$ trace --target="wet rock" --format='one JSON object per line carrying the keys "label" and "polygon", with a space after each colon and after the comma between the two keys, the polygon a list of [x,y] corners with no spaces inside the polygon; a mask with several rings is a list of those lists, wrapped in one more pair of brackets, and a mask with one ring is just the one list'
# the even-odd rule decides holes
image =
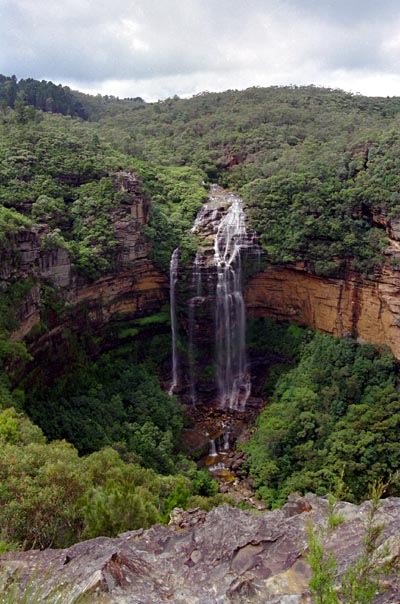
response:
{"label": "wet rock", "polygon": [[237,459],[232,463],[231,467],[233,471],[237,471],[244,462],[244,460],[242,459]]}

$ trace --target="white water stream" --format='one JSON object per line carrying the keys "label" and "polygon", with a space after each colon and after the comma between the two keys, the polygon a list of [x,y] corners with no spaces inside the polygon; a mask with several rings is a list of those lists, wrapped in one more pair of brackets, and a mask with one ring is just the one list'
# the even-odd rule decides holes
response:
{"label": "white water stream", "polygon": [[216,307],[216,335],[217,375],[220,405],[224,407],[228,406],[232,409],[243,410],[250,394],[251,386],[246,356],[245,325],[245,308],[242,287],[241,255],[244,249],[249,249],[253,244],[252,240],[247,233],[242,201],[239,197],[230,194],[231,205],[220,221],[214,241],[214,262],[217,268]]}
{"label": "white water stream", "polygon": [[241,198],[215,185],[211,189],[209,200],[202,208],[195,221],[192,231],[206,241],[204,254],[197,253],[192,274],[192,286],[193,296],[189,302],[190,389],[192,402],[196,402],[195,368],[195,343],[194,332],[196,304],[201,303],[201,267],[210,275],[213,266],[216,270],[215,301],[215,339],[216,369],[219,403],[221,407],[243,411],[251,391],[250,375],[247,364],[245,333],[245,307],[242,288],[242,257],[245,250],[255,250],[257,254],[259,249],[253,234],[247,233],[246,220]]}
{"label": "white water stream", "polygon": [[176,300],[176,286],[178,278],[179,255],[180,249],[176,248],[172,254],[170,262],[170,311],[171,321],[172,343],[172,382],[169,391],[169,395],[172,396],[178,384],[178,365],[177,342],[177,323]]}
{"label": "white water stream", "polygon": [[[192,296],[188,302],[188,367],[191,403],[195,404],[197,399],[196,382],[196,330],[199,310],[207,299],[215,300],[215,363],[219,405],[224,408],[243,411],[250,394],[251,384],[246,355],[245,308],[242,287],[242,256],[247,249],[258,253],[259,249],[253,234],[247,233],[246,220],[241,198],[213,184],[210,194],[209,201],[204,204],[195,221],[192,232],[198,234],[202,243],[202,250],[197,252],[192,271],[191,286]],[[178,277],[179,247],[172,254],[170,264],[170,298],[172,341],[172,382],[169,392],[172,395],[178,385],[178,372],[176,286]]]}

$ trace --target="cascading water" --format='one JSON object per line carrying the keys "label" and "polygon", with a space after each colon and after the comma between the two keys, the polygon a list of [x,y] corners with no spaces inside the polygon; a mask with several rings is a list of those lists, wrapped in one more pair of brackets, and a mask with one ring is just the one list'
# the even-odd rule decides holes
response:
{"label": "cascading water", "polygon": [[[195,345],[194,328],[196,320],[195,311],[205,299],[201,298],[201,272],[202,266],[207,276],[207,295],[215,299],[215,330],[216,370],[220,407],[228,407],[235,410],[243,410],[250,394],[251,385],[246,356],[245,333],[245,307],[242,289],[242,257],[245,250],[259,251],[254,233],[248,234],[246,228],[246,219],[241,199],[213,184],[208,202],[204,204],[195,221],[192,231],[200,236],[203,248],[203,252],[196,255],[192,276],[192,288],[193,296],[189,301],[189,336],[191,397],[193,404],[196,400],[194,360]],[[216,282],[211,278],[213,266],[216,273]],[[211,280],[214,284],[214,290],[210,290]],[[213,248],[209,248],[212,241]]]}
{"label": "cascading water", "polygon": [[214,242],[214,260],[217,270],[216,305],[216,333],[217,375],[220,406],[243,411],[250,394],[251,385],[246,356],[245,329],[245,307],[242,289],[241,255],[243,250],[251,248],[253,243],[246,230],[245,215],[243,210],[242,201],[238,196],[230,195],[231,204],[228,210],[219,223]]}
{"label": "cascading water", "polygon": [[197,251],[193,267],[192,276],[192,289],[194,296],[189,301],[189,367],[190,389],[190,400],[193,405],[196,404],[197,399],[195,377],[195,335],[196,305],[202,301],[201,296],[201,265],[199,252]]}
{"label": "cascading water", "polygon": [[172,396],[176,387],[178,384],[178,365],[177,342],[177,323],[176,300],[176,286],[178,278],[179,255],[180,251],[179,247],[173,251],[170,261],[170,313],[171,321],[172,343],[172,382],[169,391],[169,395]]}
{"label": "cascading water", "polygon": [[218,455],[216,446],[216,442],[215,439],[211,439],[209,442],[209,456],[214,457]]}
{"label": "cascading water", "polygon": [[230,447],[230,438],[231,432],[228,426],[228,430],[224,433],[223,438],[223,450],[225,451],[229,451]]}

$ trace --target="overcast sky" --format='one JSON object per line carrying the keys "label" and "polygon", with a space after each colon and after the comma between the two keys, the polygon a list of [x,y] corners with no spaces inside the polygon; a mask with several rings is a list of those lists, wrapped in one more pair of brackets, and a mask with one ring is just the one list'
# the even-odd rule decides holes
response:
{"label": "overcast sky", "polygon": [[400,3],[395,0],[42,0],[0,0],[0,74],[50,80],[90,93],[111,94],[122,97],[142,96],[147,102],[175,95],[189,96],[205,90],[241,89],[254,85],[313,84],[379,96],[400,95]]}

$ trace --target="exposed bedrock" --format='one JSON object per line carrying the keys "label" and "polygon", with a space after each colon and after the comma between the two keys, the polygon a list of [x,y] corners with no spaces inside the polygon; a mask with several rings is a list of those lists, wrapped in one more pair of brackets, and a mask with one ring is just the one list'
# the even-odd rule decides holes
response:
{"label": "exposed bedrock", "polygon": [[[148,202],[141,193],[138,181],[132,173],[121,172],[115,175],[115,187],[126,193],[124,205],[112,211],[111,221],[119,244],[119,252],[115,270],[93,282],[84,279],[73,270],[68,250],[61,248],[46,249],[41,242],[42,237],[48,230],[48,225],[43,225],[16,233],[6,245],[0,246],[0,292],[10,281],[31,279],[32,285],[17,313],[21,325],[13,334],[14,339],[23,339],[41,321],[42,283],[49,283],[56,287],[65,305],[64,311],[57,315],[47,317],[47,333],[31,339],[41,348],[43,343],[59,333],[67,325],[70,329],[80,331],[85,324],[99,333],[112,319],[131,318],[156,312],[170,299],[168,278],[157,270],[149,260],[150,248],[141,228],[147,223]],[[386,263],[373,279],[367,279],[354,272],[348,271],[343,278],[320,277],[309,271],[302,262],[287,267],[272,267],[258,274],[247,283],[245,290],[246,312],[248,316],[270,316],[280,320],[290,320],[339,337],[352,336],[361,341],[389,347],[400,360],[400,272]],[[203,340],[207,340],[207,350],[214,335],[213,322],[207,321],[207,316],[214,313],[214,305],[205,306],[203,301],[209,298],[198,296],[194,298],[192,313],[196,320],[196,327],[186,329],[189,339],[201,348]],[[400,255],[400,226],[390,223],[383,217],[381,221],[389,237],[388,259]],[[216,278],[215,268],[199,264],[198,275],[210,273],[203,294],[209,293],[210,281]],[[211,227],[210,233],[206,232],[201,245],[207,249],[207,240],[212,237]],[[219,195],[221,199],[225,193],[215,189]],[[212,215],[208,224],[213,224]]]}
{"label": "exposed bedrock", "polygon": [[[28,584],[29,593],[44,599],[48,593],[58,594],[60,604],[81,600],[114,604],[159,604],[163,602],[178,604],[312,604],[308,587],[311,571],[307,561],[308,536],[306,531],[311,522],[317,530],[326,526],[328,511],[327,500],[310,495],[300,497],[293,494],[282,509],[257,515],[224,506],[215,509],[207,514],[200,510],[173,510],[170,526],[157,525],[146,531],[128,532],[114,539],[101,537],[74,545],[70,549],[6,553],[0,557],[1,582]],[[328,533],[324,547],[336,556],[339,576],[362,555],[370,502],[358,506],[340,502],[335,511],[341,515],[344,522]],[[399,559],[400,499],[390,498],[382,501],[374,521],[384,527],[378,544],[387,561]],[[382,587],[387,590],[373,601],[383,604],[399,603],[400,579],[397,571],[385,577]]]}
{"label": "exposed bedrock", "polygon": [[302,262],[289,267],[268,269],[258,274],[247,285],[245,295],[248,316],[268,316],[281,320],[289,320],[340,337],[352,336],[362,343],[369,342],[376,345],[387,345],[396,357],[400,360],[400,271],[384,266],[374,281],[365,279],[353,272],[348,272],[343,279],[320,277],[308,272]]}
{"label": "exposed bedrock", "polygon": [[0,286],[11,281],[29,279],[32,285],[17,313],[20,325],[13,335],[13,339],[20,339],[28,335],[41,320],[42,296],[42,283],[48,283],[56,288],[60,299],[64,304],[64,308],[58,315],[50,313],[47,319],[47,331],[34,343],[40,348],[44,341],[55,337],[66,325],[73,331],[79,331],[83,324],[99,332],[110,320],[123,317],[130,318],[157,312],[168,299],[168,279],[152,265],[148,258],[150,247],[143,234],[143,227],[147,220],[147,201],[140,191],[139,183],[132,173],[121,172],[115,175],[115,188],[126,193],[125,202],[121,207],[112,211],[110,228],[113,228],[119,245],[115,271],[109,273],[94,281],[90,281],[77,274],[73,269],[69,252],[65,249],[57,247],[48,250],[42,243],[42,237],[49,231],[46,224],[16,233],[4,248],[0,248]]}

